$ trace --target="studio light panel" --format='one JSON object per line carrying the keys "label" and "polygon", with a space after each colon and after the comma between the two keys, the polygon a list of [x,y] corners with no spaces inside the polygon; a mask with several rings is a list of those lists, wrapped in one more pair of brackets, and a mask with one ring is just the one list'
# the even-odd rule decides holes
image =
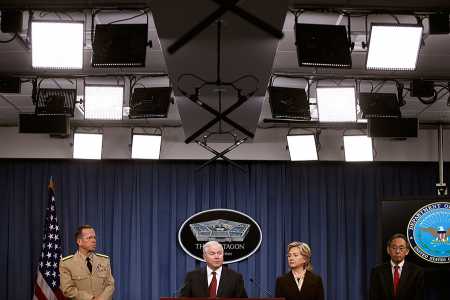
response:
{"label": "studio light panel", "polygon": [[166,118],[167,116],[171,100],[172,88],[170,87],[155,87],[153,88],[134,88],[130,103],[129,119],[140,118]]}
{"label": "studio light panel", "polygon": [[148,38],[148,24],[98,24],[95,28],[95,32],[93,44],[92,65],[94,67],[145,67],[146,53]]}
{"label": "studio light panel", "polygon": [[392,93],[359,93],[359,104],[362,111],[362,118],[367,119],[367,118],[392,117],[401,117],[401,113],[397,97],[397,95]]}
{"label": "studio light panel", "polygon": [[316,89],[317,97],[319,120],[321,122],[356,122],[356,112],[355,91],[354,87],[319,87]]}
{"label": "studio light panel", "polygon": [[351,135],[349,136],[344,136],[344,141],[345,161],[373,161],[373,157],[372,138],[368,137],[364,135]]}
{"label": "studio light panel", "polygon": [[33,21],[31,26],[32,46],[32,68],[70,69],[82,69],[83,65],[83,52],[84,30],[84,24],[80,22],[55,22]]}
{"label": "studio light panel", "polygon": [[368,53],[367,56],[366,69],[391,70],[415,70],[417,62],[419,50],[421,42],[423,29],[422,26],[414,25],[382,24],[372,24],[371,28]]}
{"label": "studio light panel", "polygon": [[121,120],[123,113],[123,95],[124,91],[122,86],[105,86],[85,85],[85,98],[84,109],[85,119],[108,120]]}
{"label": "studio light panel", "polygon": [[159,159],[161,142],[161,135],[152,135],[138,134],[134,134],[132,142],[132,159]]}
{"label": "studio light panel", "polygon": [[352,64],[351,57],[350,48],[345,25],[309,24],[299,23],[295,25],[295,29],[297,52],[299,66],[320,67],[351,68]]}
{"label": "studio light panel", "polygon": [[103,134],[79,133],[74,133],[73,159],[101,159],[102,149],[102,140]]}
{"label": "studio light panel", "polygon": [[268,90],[269,90],[269,101],[272,113],[272,117],[276,119],[290,119],[309,120],[311,119],[310,108],[310,104],[305,89],[294,88],[280,87],[271,86]]}
{"label": "studio light panel", "polygon": [[287,137],[288,145],[291,161],[307,161],[318,160],[317,148],[316,147],[315,136],[311,134],[312,135],[288,135]]}

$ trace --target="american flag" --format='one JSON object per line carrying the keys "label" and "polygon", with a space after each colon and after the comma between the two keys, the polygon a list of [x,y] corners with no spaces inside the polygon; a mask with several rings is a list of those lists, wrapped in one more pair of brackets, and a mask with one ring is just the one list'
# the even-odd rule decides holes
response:
{"label": "american flag", "polygon": [[62,256],[61,241],[61,234],[56,211],[56,206],[54,190],[54,184],[51,178],[48,187],[48,204],[46,209],[45,226],[44,224],[42,244],[34,291],[33,300],[57,300],[66,299],[63,295],[59,287],[60,285],[59,262]]}

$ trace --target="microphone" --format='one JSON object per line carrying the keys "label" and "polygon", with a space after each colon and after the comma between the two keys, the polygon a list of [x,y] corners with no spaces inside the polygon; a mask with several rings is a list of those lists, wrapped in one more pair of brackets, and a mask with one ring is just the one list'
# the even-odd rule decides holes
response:
{"label": "microphone", "polygon": [[267,296],[270,298],[274,298],[273,293],[269,290],[265,288],[262,287],[254,278],[250,277],[249,280],[252,284],[253,284],[261,291]]}
{"label": "microphone", "polygon": [[178,296],[180,289],[175,289],[177,290],[173,290],[170,294],[170,297],[173,298],[178,297]]}
{"label": "microphone", "polygon": [[176,297],[180,297],[180,295],[181,291],[185,288],[186,284],[185,281],[182,286],[179,288],[171,292],[170,297],[174,298]]}

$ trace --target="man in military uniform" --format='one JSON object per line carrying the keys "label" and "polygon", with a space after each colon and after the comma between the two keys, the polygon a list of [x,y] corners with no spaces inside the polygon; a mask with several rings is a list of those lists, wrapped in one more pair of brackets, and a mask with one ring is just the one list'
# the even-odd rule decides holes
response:
{"label": "man in military uniform", "polygon": [[111,300],[115,288],[114,279],[111,272],[111,267],[109,257],[103,254],[95,253],[96,247],[96,236],[93,227],[89,225],[80,226],[75,234],[76,242],[78,246],[78,251],[73,255],[62,258],[59,266],[60,272],[60,287],[64,295],[70,299],[81,300]]}

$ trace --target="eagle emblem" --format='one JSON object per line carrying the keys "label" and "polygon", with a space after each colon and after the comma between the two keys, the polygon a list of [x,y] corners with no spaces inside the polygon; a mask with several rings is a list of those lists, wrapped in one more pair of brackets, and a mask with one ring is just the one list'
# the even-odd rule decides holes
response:
{"label": "eagle emblem", "polygon": [[424,231],[430,233],[435,239],[435,241],[447,242],[448,241],[448,237],[450,234],[450,228],[444,229],[444,227],[443,226],[439,226],[437,229],[432,227],[420,228],[421,231]]}

